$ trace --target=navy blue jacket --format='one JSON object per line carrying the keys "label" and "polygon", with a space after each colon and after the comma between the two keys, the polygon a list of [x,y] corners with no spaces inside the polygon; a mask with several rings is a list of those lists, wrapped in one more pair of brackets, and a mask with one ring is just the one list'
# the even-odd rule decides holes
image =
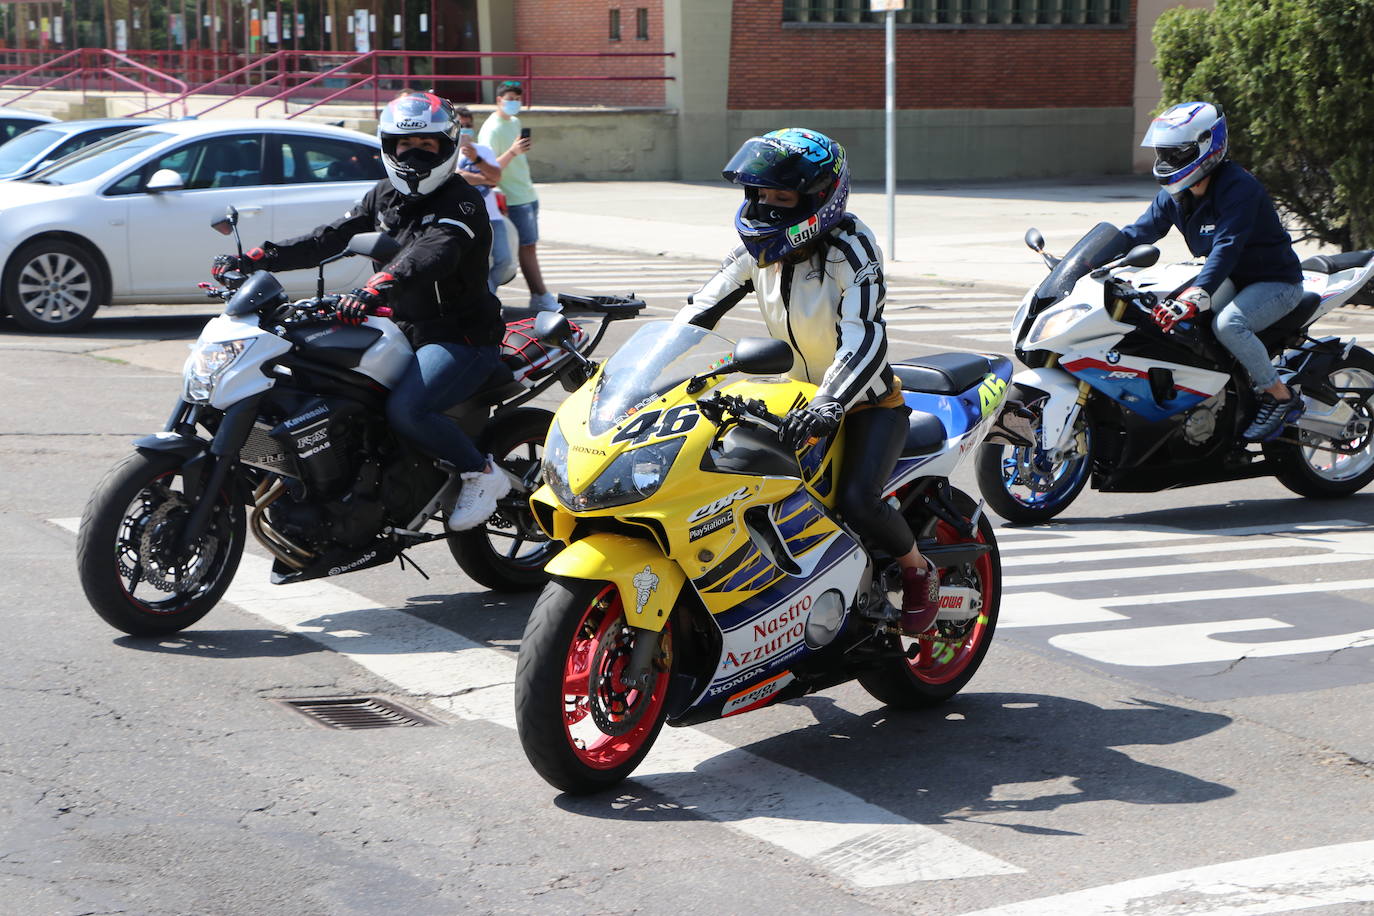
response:
{"label": "navy blue jacket", "polygon": [[1189,251],[1196,257],[1206,256],[1206,263],[1195,283],[1212,295],[1228,276],[1239,290],[1252,283],[1268,281],[1299,283],[1302,277],[1298,259],[1287,231],[1282,227],[1273,204],[1261,183],[1242,166],[1227,160],[1213,173],[1206,193],[1200,198],[1185,189],[1178,202],[1162,188],[1148,210],[1134,224],[1122,230],[1124,251],[1137,244],[1152,244],[1176,227],[1184,234]]}

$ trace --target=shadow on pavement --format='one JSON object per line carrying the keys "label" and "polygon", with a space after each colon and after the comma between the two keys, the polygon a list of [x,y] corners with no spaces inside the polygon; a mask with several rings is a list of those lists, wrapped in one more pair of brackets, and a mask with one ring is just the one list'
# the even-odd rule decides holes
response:
{"label": "shadow on pavement", "polygon": [[1090,529],[1105,525],[1160,526],[1172,529],[1207,531],[1219,529],[1273,524],[1280,520],[1285,523],[1319,525],[1337,519],[1374,519],[1374,489],[1367,489],[1352,496],[1331,500],[1313,500],[1294,495],[1290,498],[1240,499],[1181,507],[1174,507],[1116,516],[1063,516],[1038,526],[1013,525],[1002,519],[1000,527],[1018,530],[1035,529],[1052,533],[1057,530]]}
{"label": "shadow on pavement", "polygon": [[[792,702],[812,710],[817,723],[744,746],[732,763],[714,758],[712,770],[725,775],[727,794],[729,767],[758,768],[758,756],[789,767],[917,823],[934,824],[965,820],[1041,835],[1073,835],[1034,824],[998,822],[997,815],[1015,819],[1069,805],[1104,801],[1141,805],[1193,805],[1230,797],[1234,789],[1165,767],[1139,762],[1116,747],[1179,744],[1229,726],[1231,718],[1152,701],[1134,700],[1129,708],[1109,709],[1078,700],[1039,694],[986,693],[961,696],[936,709],[908,713],[885,708],[854,716],[820,693]],[[558,796],[556,803],[567,811],[601,818],[651,821],[699,818],[691,809],[685,809],[633,778],[614,790],[595,797]],[[739,818],[786,815],[752,806],[750,797],[740,797]]]}
{"label": "shadow on pavement", "polygon": [[285,658],[326,651],[324,646],[301,635],[265,629],[193,630],[157,637],[122,636],[112,640],[116,646],[148,652],[208,658],[239,659],[248,658]]}

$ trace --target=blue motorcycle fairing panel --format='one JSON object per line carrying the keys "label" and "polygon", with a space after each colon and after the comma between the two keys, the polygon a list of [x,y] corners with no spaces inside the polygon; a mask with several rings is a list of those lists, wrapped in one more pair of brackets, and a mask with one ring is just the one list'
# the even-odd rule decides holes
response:
{"label": "blue motorcycle fairing panel", "polygon": [[1082,357],[1060,364],[1066,371],[1087,383],[1102,394],[1149,421],[1161,421],[1194,407],[1212,395],[1182,386],[1175,381],[1172,397],[1161,402],[1156,402],[1146,370],[1122,364],[1113,365],[1093,358]]}

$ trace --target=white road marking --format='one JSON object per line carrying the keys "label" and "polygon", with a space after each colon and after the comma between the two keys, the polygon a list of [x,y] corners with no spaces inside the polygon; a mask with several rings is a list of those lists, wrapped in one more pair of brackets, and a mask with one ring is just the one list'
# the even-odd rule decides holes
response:
{"label": "white road marking", "polygon": [[[1001,558],[1003,567],[1058,565],[1069,563],[1142,559],[1161,557],[1178,558],[1190,557],[1201,553],[1271,549],[1291,550],[1295,545],[1285,539],[1266,537],[1236,541],[1223,541],[1194,544],[1182,547],[1176,544],[1147,547],[1129,547],[1071,552],[1041,553],[1029,556],[1015,554],[1010,551]],[[1186,570],[1187,564],[1180,563],[1175,569]],[[1297,546],[1318,546],[1303,541]]]}
{"label": "white road marking", "polygon": [[1349,903],[1374,902],[1374,841],[1364,841],[1295,851],[1147,877],[1061,895],[988,908],[964,916],[1064,916],[1068,914],[1091,914],[1095,916],[1254,916]]}
{"label": "white road marking", "polygon": [[1004,597],[997,623],[997,629],[1050,626],[1071,626],[1128,619],[1125,615],[1104,609],[1100,603],[1068,598],[1046,592],[1024,592]]}
{"label": "white road marking", "polygon": [[[632,779],[676,800],[685,808],[753,838],[774,844],[864,888],[920,881],[1019,873],[1023,870],[802,773],[771,762],[694,729],[666,729]],[[515,657],[395,609],[379,607],[365,597],[321,580],[282,586],[270,585],[268,560],[246,553],[224,600],[286,630],[306,636],[394,684],[406,694],[419,697],[462,718],[486,721],[512,728]],[[80,519],[52,519],[53,523],[75,532]]]}
{"label": "white road marking", "polygon": [[1336,519],[1317,523],[1276,523],[1186,530],[1175,527],[1152,525],[1132,525],[1128,523],[1109,523],[1086,526],[1043,528],[1002,528],[997,531],[997,539],[1004,553],[1010,550],[1053,549],[1084,546],[1107,547],[1122,544],[1149,542],[1171,542],[1208,537],[1242,537],[1265,534],[1282,534],[1291,538],[1297,537],[1319,539],[1328,532],[1369,529],[1370,523],[1352,519]]}
{"label": "white road marking", "polygon": [[1158,577],[1166,573],[1169,577],[1189,576],[1207,573],[1228,572],[1249,569],[1264,569],[1287,565],[1301,565],[1308,568],[1320,565],[1361,562],[1367,564],[1374,559],[1374,531],[1362,537],[1352,533],[1351,539],[1360,538],[1360,542],[1343,545],[1357,549],[1365,548],[1367,552],[1336,552],[1325,554],[1304,555],[1287,564],[1275,557],[1193,563],[1180,563],[1169,566],[1129,567],[1005,576],[1005,587],[1012,588],[1053,585],[1074,582],[1109,581],[1125,579]]}
{"label": "white road marking", "polygon": [[1104,664],[1129,667],[1164,667],[1193,664],[1229,662],[1242,658],[1267,658],[1305,654],[1335,652],[1351,648],[1374,648],[1374,628],[1327,636],[1260,642],[1228,641],[1214,638],[1219,635],[1289,628],[1294,625],[1270,618],[1251,618],[1109,630],[1057,635],[1049,639],[1050,645]]}

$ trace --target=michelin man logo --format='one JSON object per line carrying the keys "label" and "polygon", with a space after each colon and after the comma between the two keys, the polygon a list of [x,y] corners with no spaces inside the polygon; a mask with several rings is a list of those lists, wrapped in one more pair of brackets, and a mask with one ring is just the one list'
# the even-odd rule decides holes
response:
{"label": "michelin man logo", "polygon": [[637,591],[637,601],[636,614],[642,614],[648,601],[657,588],[661,578],[654,574],[650,566],[646,564],[645,568],[640,572],[636,574],[632,581]]}

